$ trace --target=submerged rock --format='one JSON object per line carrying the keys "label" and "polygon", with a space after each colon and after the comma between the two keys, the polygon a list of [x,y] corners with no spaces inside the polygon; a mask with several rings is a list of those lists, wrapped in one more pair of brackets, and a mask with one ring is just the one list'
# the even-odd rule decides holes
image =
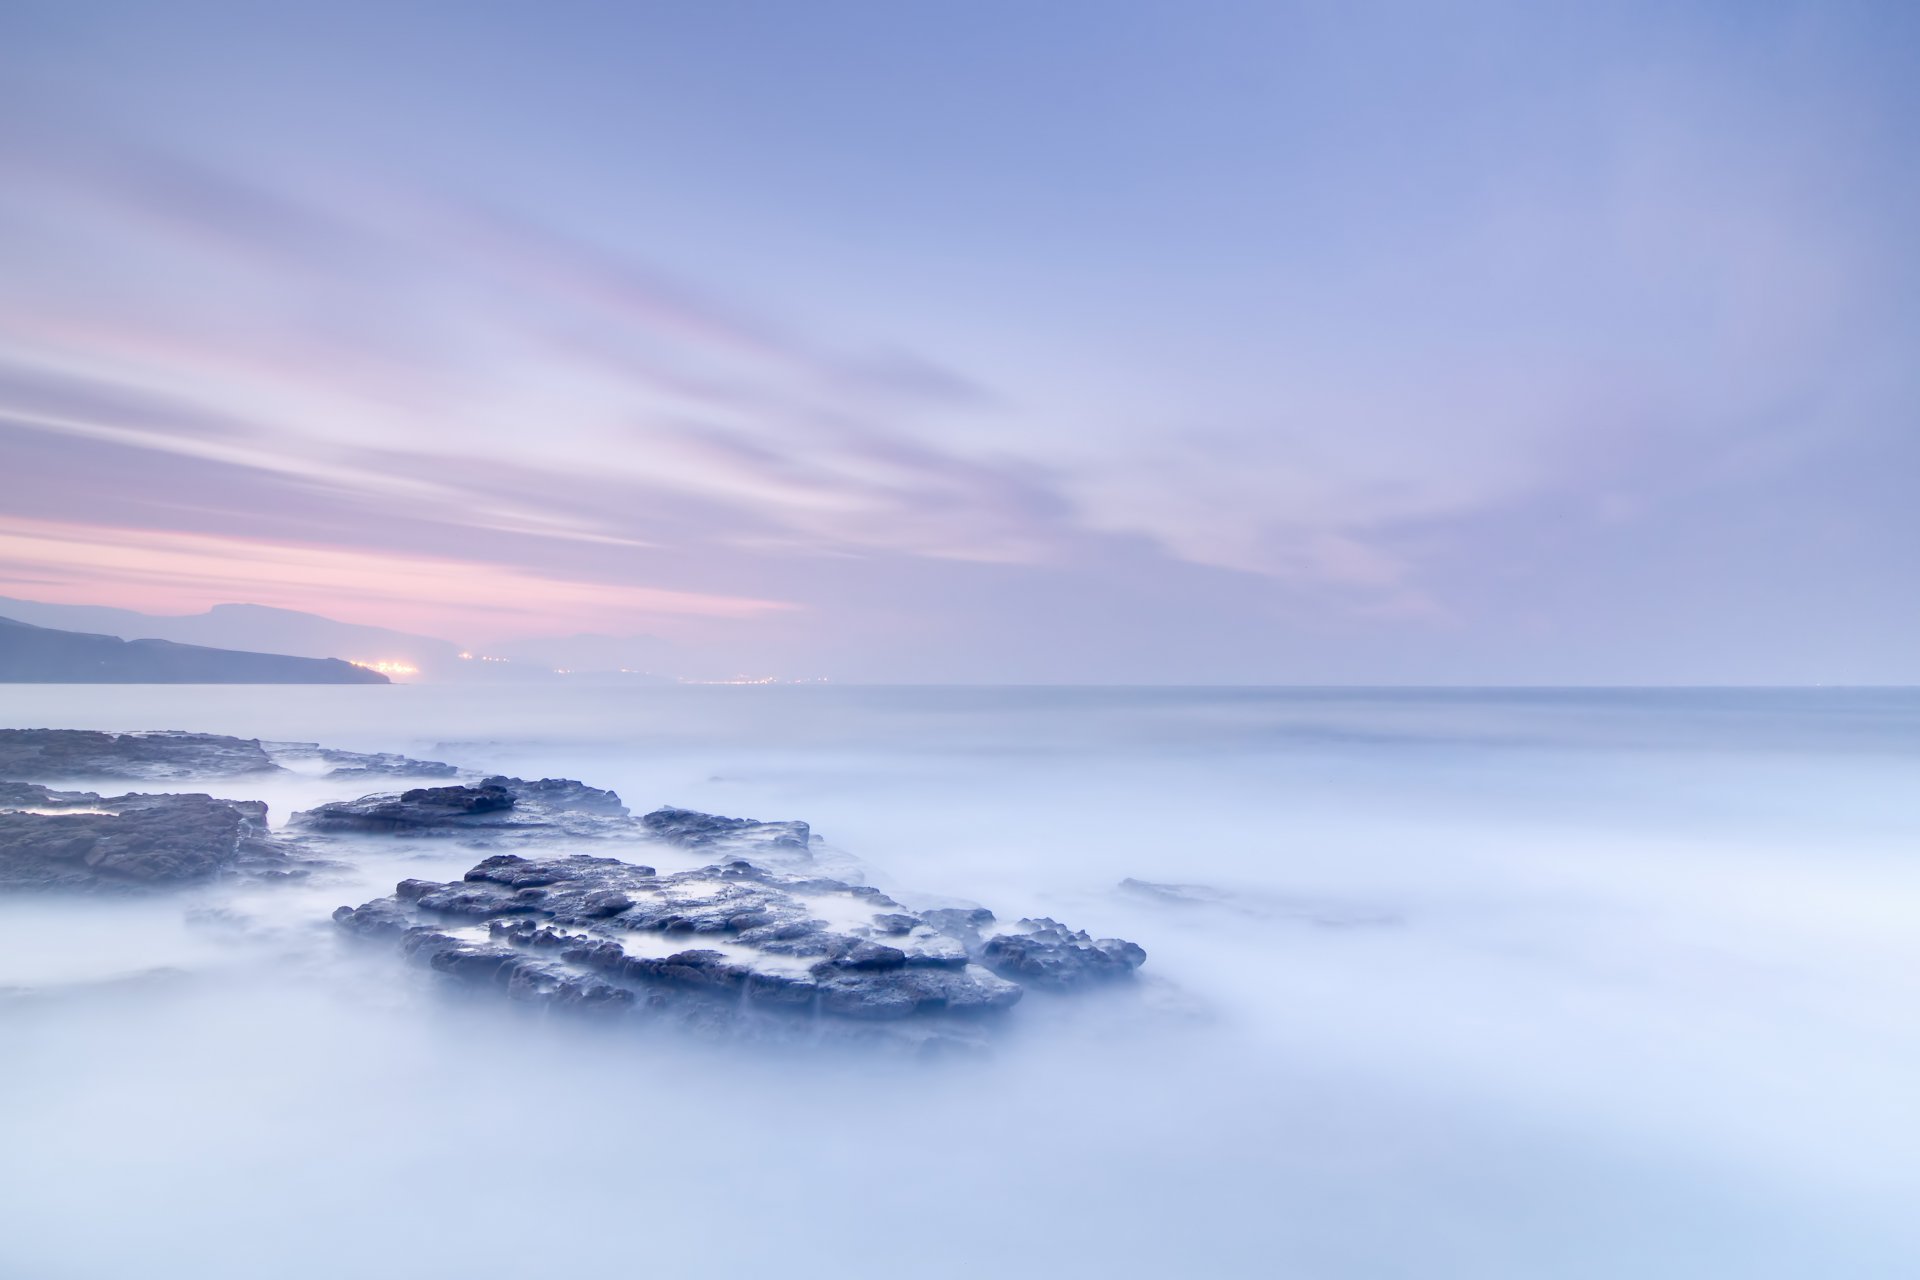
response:
{"label": "submerged rock", "polygon": [[94,778],[153,781],[266,774],[280,770],[258,740],[171,731],[112,733],[83,730],[29,729],[0,729],[0,778],[28,781],[73,778]]}
{"label": "submerged rock", "polygon": [[1062,990],[1130,976],[1146,957],[1135,944],[1074,932],[1048,919],[1001,926],[986,909],[913,911],[873,887],[820,876],[782,873],[738,858],[668,875],[641,864],[583,854],[535,859],[505,853],[481,861],[458,882],[402,881],[390,897],[335,911],[335,921],[353,933],[396,941],[405,956],[441,973],[518,998],[556,1005],[631,1010],[733,1030],[838,1023],[956,1024],[1005,1011],[1022,997],[1024,983]]}
{"label": "submerged rock", "polygon": [[1398,913],[1370,904],[1337,901],[1314,897],[1267,894],[1238,894],[1203,884],[1146,881],[1130,877],[1119,882],[1118,888],[1133,897],[1159,906],[1186,909],[1207,908],[1265,920],[1292,920],[1326,928],[1345,929],[1391,926],[1403,923]]}
{"label": "submerged rock", "polygon": [[91,793],[57,792],[24,784],[0,784],[0,799],[9,809],[0,813],[0,890],[68,890],[90,892],[121,892],[179,887],[233,872],[275,877],[305,874],[288,846],[269,835],[265,803],[218,799],[204,794],[126,795],[104,798]]}
{"label": "submerged rock", "polygon": [[449,763],[416,759],[397,753],[362,753],[323,747],[317,743],[268,741],[261,745],[276,761],[295,760],[313,760],[332,766],[324,775],[330,779],[393,777],[422,778],[454,778],[461,770]]}
{"label": "submerged rock", "polygon": [[1129,877],[1120,881],[1118,887],[1123,891],[1159,904],[1177,906],[1219,906],[1232,904],[1232,895],[1211,886],[1196,884],[1147,881]]}

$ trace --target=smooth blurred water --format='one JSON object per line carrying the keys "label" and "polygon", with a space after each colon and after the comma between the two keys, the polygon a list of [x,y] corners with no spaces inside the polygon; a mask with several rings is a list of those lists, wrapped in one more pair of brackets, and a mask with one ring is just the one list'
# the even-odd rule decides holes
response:
{"label": "smooth blurred water", "polygon": [[[381,953],[339,945],[325,914],[412,875],[457,876],[472,854],[413,841],[300,887],[222,887],[146,903],[0,902],[0,984],[35,992],[0,1004],[0,1275],[30,1277],[466,1276],[499,1265],[680,1272],[777,1266],[784,1275],[976,1276],[1000,1267],[1115,1276],[1901,1276],[1920,1273],[1920,899],[1920,692],[1905,690],[1510,691],[563,686],[549,689],[0,686],[0,725],[201,730],[390,751],[615,787],[638,812],[664,802],[757,818],[805,818],[891,890],[981,901],[1006,916],[1045,913],[1148,948],[1144,998],[1025,1005],[991,1060],[938,1066],[697,1047],[671,1037],[607,1035],[454,999]],[[359,787],[293,777],[218,789],[289,810]],[[1205,901],[1175,905],[1117,888],[1123,877],[1206,886]]]}

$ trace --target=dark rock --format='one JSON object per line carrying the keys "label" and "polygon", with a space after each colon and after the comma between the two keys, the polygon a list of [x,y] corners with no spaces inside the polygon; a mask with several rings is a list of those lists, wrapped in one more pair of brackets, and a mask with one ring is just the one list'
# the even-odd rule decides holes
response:
{"label": "dark rock", "polygon": [[0,809],[58,810],[64,808],[88,808],[96,806],[100,798],[96,793],[75,791],[56,791],[36,784],[17,782],[0,781]]}
{"label": "dark rock", "polygon": [[[525,999],[622,1007],[715,1030],[754,1027],[796,1017],[816,1035],[821,1023],[931,1027],[1007,1009],[1020,998],[1023,983],[1064,991],[1131,976],[1146,956],[1133,942],[1094,938],[1049,919],[1027,919],[1002,927],[987,908],[908,909],[878,889],[818,875],[777,871],[740,856],[664,876],[649,866],[581,854],[539,858],[505,853],[483,859],[455,883],[403,881],[392,897],[335,913],[342,927],[365,935],[401,939],[404,954],[450,977]],[[805,824],[757,822],[663,809],[641,820],[651,835],[685,846],[735,848],[742,841],[801,838]],[[628,994],[619,1000],[589,982]],[[527,786],[503,777],[497,785]]]}
{"label": "dark rock", "polygon": [[332,915],[334,922],[342,927],[365,936],[381,938],[397,937],[413,926],[410,917],[396,905],[385,901],[376,901],[359,908],[339,907]]}
{"label": "dark rock", "polygon": [[498,816],[515,807],[515,796],[504,788],[496,785],[455,786],[412,789],[398,795],[373,795],[350,801],[331,802],[293,816],[295,825],[314,831],[354,831],[406,834],[447,834],[501,825]]}
{"label": "dark rock", "polygon": [[906,964],[906,954],[901,949],[871,941],[862,940],[845,949],[828,961],[823,961],[822,965],[843,970],[881,970],[903,968]]}
{"label": "dark rock", "polygon": [[491,813],[511,808],[516,802],[515,796],[503,787],[492,783],[478,786],[461,785],[431,788],[415,788],[402,793],[398,804],[432,810],[442,813],[465,814]]}
{"label": "dark rock", "polygon": [[630,812],[614,791],[587,786],[576,780],[545,778],[530,782],[516,777],[495,776],[485,779],[485,784],[503,787],[516,796],[521,802],[559,812],[587,813],[626,817]]}
{"label": "dark rock", "polygon": [[645,815],[640,820],[648,832],[655,837],[686,848],[701,849],[729,846],[745,849],[760,847],[781,852],[804,854],[808,852],[811,836],[809,825],[801,821],[766,822],[750,819],[731,818],[666,806]]}
{"label": "dark rock", "polygon": [[[132,794],[108,798],[85,795],[83,812],[0,812],[0,890],[67,890],[91,892],[123,892],[180,887],[230,873],[282,876],[304,874],[304,867],[288,857],[289,848],[269,835],[266,806],[260,802],[220,800],[203,794],[159,795]],[[45,793],[63,798],[63,808],[79,809],[73,793]]]}
{"label": "dark rock", "polygon": [[641,833],[616,794],[566,779],[523,780],[498,775],[475,785],[417,788],[398,794],[374,794],[350,801],[333,801],[293,815],[294,828],[316,832],[363,832],[428,837],[462,836],[579,837],[634,836]]}
{"label": "dark rock", "polygon": [[1084,931],[1074,931],[1049,918],[1021,920],[1015,930],[988,938],[980,950],[980,961],[1000,976],[1046,988],[1067,989],[1130,976],[1146,959],[1145,951],[1134,943],[1116,939],[1093,939]]}
{"label": "dark rock", "polygon": [[179,732],[108,733],[84,730],[0,729],[0,778],[24,781],[72,778],[95,778],[156,781],[204,777],[225,777],[271,773],[279,771],[258,740]]}
{"label": "dark rock", "polygon": [[[334,914],[341,927],[369,936],[400,939],[408,957],[459,980],[536,999],[574,1000],[588,978],[631,993],[631,1007],[656,1016],[696,1021],[709,1028],[801,1013],[854,1022],[942,1021],[1004,1010],[1020,999],[1021,987],[977,964],[963,941],[875,889],[822,877],[779,873],[739,858],[665,876],[646,866],[584,854],[535,859],[512,853],[487,857],[454,883],[401,882],[393,896]],[[945,912],[977,936],[990,912]],[[473,930],[484,923],[484,942]]]}

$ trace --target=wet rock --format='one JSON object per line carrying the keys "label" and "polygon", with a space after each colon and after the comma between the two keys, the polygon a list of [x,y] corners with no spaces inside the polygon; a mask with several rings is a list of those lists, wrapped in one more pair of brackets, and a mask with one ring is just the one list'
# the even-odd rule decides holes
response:
{"label": "wet rock", "polygon": [[0,891],[55,890],[113,893],[173,888],[205,881],[224,873],[277,877],[304,875],[306,868],[289,854],[295,851],[269,834],[266,806],[261,802],[224,800],[201,794],[96,796],[88,793],[45,793],[73,812],[0,812]]}
{"label": "wet rock", "polygon": [[373,795],[350,801],[331,802],[294,815],[293,824],[315,832],[348,831],[404,834],[448,834],[503,825],[500,816],[515,807],[515,795],[498,785],[414,788],[398,795]]}
{"label": "wet rock", "polygon": [[758,847],[771,851],[806,855],[812,837],[809,825],[801,821],[762,822],[758,820],[725,817],[674,807],[665,807],[644,815],[640,821],[653,837],[684,847],[694,849],[725,848],[746,850]]}
{"label": "wet rock", "polygon": [[[523,998],[609,1006],[617,1001],[594,983],[629,993],[621,1007],[712,1029],[795,1020],[817,1031],[820,1022],[942,1024],[1003,1012],[1021,998],[1023,981],[1064,990],[1131,974],[1145,958],[1135,944],[1073,932],[1051,920],[1024,920],[1004,933],[986,909],[912,911],[880,890],[827,877],[781,872],[739,857],[668,875],[641,864],[581,854],[534,858],[508,852],[485,858],[456,882],[403,881],[392,896],[335,912],[335,920],[350,932],[400,942],[403,955],[456,979]],[[684,829],[734,833],[739,827],[674,819]]]}
{"label": "wet rock", "polygon": [[1022,919],[1013,930],[988,938],[981,947],[980,961],[1000,976],[1044,988],[1069,989],[1131,976],[1146,958],[1144,950],[1134,943],[1112,938],[1094,940],[1084,931],[1071,930],[1050,918]]}
{"label": "wet rock", "polygon": [[0,778],[22,781],[92,778],[151,781],[255,775],[280,771],[258,740],[171,731],[109,733],[84,730],[28,729],[0,729]]}
{"label": "wet rock", "polygon": [[575,780],[546,778],[530,782],[516,777],[496,776],[485,779],[484,785],[498,786],[507,790],[523,803],[557,812],[598,814],[625,817],[631,813],[614,791],[591,787]]}
{"label": "wet rock", "polygon": [[0,809],[26,809],[41,810],[67,808],[85,808],[95,806],[101,797],[92,792],[52,790],[37,784],[0,781]]}
{"label": "wet rock", "polygon": [[478,784],[417,788],[401,793],[374,794],[349,801],[332,802],[293,815],[292,824],[298,830],[320,833],[377,833],[423,837],[483,836],[520,838],[638,836],[640,831],[615,793],[565,779],[526,780],[496,775]]}

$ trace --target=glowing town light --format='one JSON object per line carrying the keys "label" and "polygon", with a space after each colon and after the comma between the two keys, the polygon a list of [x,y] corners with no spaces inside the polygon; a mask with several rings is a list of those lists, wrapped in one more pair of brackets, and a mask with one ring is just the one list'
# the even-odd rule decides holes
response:
{"label": "glowing town light", "polygon": [[419,671],[417,666],[398,660],[349,660],[352,665],[390,676],[406,676],[417,675]]}

